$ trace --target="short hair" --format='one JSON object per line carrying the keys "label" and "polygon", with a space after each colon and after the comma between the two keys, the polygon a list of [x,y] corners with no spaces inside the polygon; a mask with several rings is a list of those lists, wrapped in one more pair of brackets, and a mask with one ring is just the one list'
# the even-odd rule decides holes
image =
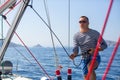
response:
{"label": "short hair", "polygon": [[88,17],[84,16],[79,17],[82,18],[86,18],[88,22],[89,22],[89,21]]}

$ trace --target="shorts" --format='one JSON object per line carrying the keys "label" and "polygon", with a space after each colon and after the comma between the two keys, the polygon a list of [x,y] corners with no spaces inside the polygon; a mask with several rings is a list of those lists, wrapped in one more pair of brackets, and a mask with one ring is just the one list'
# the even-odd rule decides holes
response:
{"label": "shorts", "polygon": [[[88,70],[87,66],[90,61],[91,61],[93,56],[90,56],[90,57],[86,59],[82,59],[81,62],[81,67],[83,74],[83,75],[87,75],[88,71]],[[101,58],[99,54],[96,58],[97,63],[98,61],[98,67],[100,63],[101,62]],[[98,68],[97,66],[97,68],[93,69],[96,70]]]}

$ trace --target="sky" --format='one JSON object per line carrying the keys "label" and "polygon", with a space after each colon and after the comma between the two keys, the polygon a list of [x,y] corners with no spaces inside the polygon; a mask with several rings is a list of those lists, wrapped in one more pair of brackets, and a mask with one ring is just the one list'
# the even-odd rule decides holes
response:
{"label": "sky", "polygon": [[[79,31],[79,23],[78,23],[80,15],[81,16],[87,16],[89,19],[90,23],[89,27],[96,30],[101,33],[101,32],[106,15],[110,0],[70,0],[70,44],[69,43],[68,37],[69,23],[68,24],[69,19],[69,15],[68,11],[69,7],[68,6],[68,2],[69,0],[46,0],[49,11],[50,21],[52,29],[58,37],[64,46],[69,46],[67,45],[73,46],[73,37],[75,33]],[[46,26],[39,18],[30,7],[28,7],[16,31],[24,42],[25,42],[26,45],[31,46],[38,44],[42,45],[44,47],[52,47],[52,45],[50,33],[49,29]],[[120,0],[114,0],[114,2],[112,8],[107,25],[103,37],[106,40],[118,41],[117,40],[120,35],[120,21],[119,23],[120,15]],[[33,0],[33,7],[47,23],[48,23],[43,0]],[[17,7],[10,12],[7,16],[7,20],[12,24],[12,22],[18,9],[19,5]],[[5,37],[9,28],[9,27],[4,20],[3,22],[4,26],[4,35]],[[22,44],[21,43],[18,38],[14,35],[11,41],[19,44]],[[60,45],[56,38],[54,37],[55,46],[60,46]],[[6,10],[3,14],[8,11]]]}

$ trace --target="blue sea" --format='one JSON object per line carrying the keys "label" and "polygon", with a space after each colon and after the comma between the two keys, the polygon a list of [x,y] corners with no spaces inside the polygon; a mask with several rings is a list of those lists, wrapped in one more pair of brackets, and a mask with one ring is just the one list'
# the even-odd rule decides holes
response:
{"label": "blue sea", "polygon": [[[15,47],[9,47],[6,52],[4,59],[4,60],[8,60],[12,62],[14,67],[13,68],[13,73],[24,76],[30,78],[34,80],[40,80],[41,77],[45,76],[44,72],[42,70],[35,61],[27,50],[23,47],[19,47],[13,48]],[[56,79],[55,76],[56,65],[55,58],[56,58],[54,53],[53,48],[46,48],[38,47],[34,47],[29,49],[31,50],[31,51],[36,58],[49,75],[50,76]],[[78,67],[74,66],[72,61],[70,60],[63,49],[59,47],[60,48],[56,48],[57,56],[58,54],[59,65],[61,65],[63,67],[61,71],[61,75],[63,80],[67,80],[67,71],[68,67],[71,67],[72,69],[72,80],[83,80],[83,77],[82,72],[80,67]],[[100,51],[101,58],[101,62],[97,70],[96,71],[97,76],[97,80],[101,80],[101,79],[106,68],[106,67],[111,55],[114,48],[115,47],[108,47],[107,49],[101,52]],[[120,80],[120,46],[119,48],[113,62],[109,72],[107,76],[106,80]],[[78,64],[79,64],[80,60],[80,57],[78,57],[75,59],[75,63]],[[69,54],[72,53],[72,47],[69,51]]]}

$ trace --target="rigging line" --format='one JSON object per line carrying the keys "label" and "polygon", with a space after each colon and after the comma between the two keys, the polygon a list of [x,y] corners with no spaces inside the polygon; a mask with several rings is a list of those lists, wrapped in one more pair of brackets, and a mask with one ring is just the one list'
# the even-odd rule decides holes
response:
{"label": "rigging line", "polygon": [[[73,64],[78,68],[81,64],[82,60],[81,59],[78,65],[77,63],[76,65],[75,60],[73,60]],[[88,55],[90,50],[86,51],[88,52],[78,54],[76,57],[81,56],[84,54],[86,55],[87,53]],[[79,59],[80,59],[80,58],[79,57]]]}
{"label": "rigging line", "polygon": [[43,22],[50,30],[56,38],[61,45],[64,50],[68,56],[69,57],[70,56],[66,49],[65,48],[60,40],[54,32],[45,21],[36,10],[32,7],[30,5],[30,9],[31,7],[32,9],[36,14]]}
{"label": "rigging line", "polygon": [[112,7],[113,1],[114,0],[110,0],[110,2],[106,16],[102,29],[102,31],[98,39],[97,45],[95,50],[94,53],[93,58],[91,63],[90,68],[88,72],[88,74],[86,80],[89,80],[89,78],[93,69],[94,64],[96,59],[96,57],[98,53],[98,48],[100,45],[102,38],[103,35],[106,27],[107,23],[110,13]]}
{"label": "rigging line", "polygon": [[2,37],[1,41],[2,39],[2,45],[3,43],[3,18],[1,16],[1,39]]}
{"label": "rigging line", "polygon": [[19,4],[20,4],[20,3],[22,0],[19,1],[13,6],[14,7],[10,9],[4,14],[5,16],[10,12]]}
{"label": "rigging line", "polygon": [[29,0],[31,1],[31,4],[29,5],[33,5],[33,0]]}
{"label": "rigging line", "polygon": [[23,54],[23,53],[19,51],[21,50],[18,50],[14,45],[13,47],[23,58],[31,64],[31,66],[37,67],[35,66],[37,65],[35,65],[24,55]]}
{"label": "rigging line", "polygon": [[[27,58],[27,57],[20,52],[14,45],[13,48],[26,60],[31,64],[33,65],[31,61],[28,59]],[[35,65],[34,64],[34,66],[35,66]]]}
{"label": "rigging line", "polygon": [[35,65],[24,55],[23,54],[23,53],[14,46],[13,47],[24,59],[30,63],[33,68],[33,66],[36,67],[36,65]]}
{"label": "rigging line", "polygon": [[68,0],[68,52],[70,52],[70,25],[71,27],[70,22],[70,0]]}
{"label": "rigging line", "polygon": [[[18,38],[22,44],[23,44],[26,49],[31,55],[36,62],[43,71],[48,77],[50,79],[52,79],[45,70],[36,58],[27,46],[23,41],[18,34],[14,31],[14,33]],[[10,27],[11,27],[10,23],[5,19],[5,20]]]}
{"label": "rigging line", "polygon": [[109,61],[105,71],[103,76],[102,79],[103,80],[105,80],[107,75],[112,63],[115,56],[117,52],[118,48],[120,44],[120,37],[119,35],[118,41],[117,41],[113,51]]}
{"label": "rigging line", "polygon": [[[36,67],[37,66],[33,65],[33,64],[25,55],[24,56],[22,52],[19,51],[21,50],[18,50],[14,45],[12,46],[22,57],[32,65]],[[2,35],[1,33],[0,35]],[[3,37],[4,39],[4,36]]]}
{"label": "rigging line", "polygon": [[[22,56],[23,56],[25,60],[26,60],[33,65],[32,62],[31,63],[29,59],[26,59],[28,58],[24,56],[14,45],[12,47]],[[2,35],[1,33],[0,35]],[[4,36],[3,37],[4,39]]]}
{"label": "rigging line", "polygon": [[[2,45],[3,43],[3,17],[1,15],[1,35]],[[0,0],[0,5],[2,3]]]}
{"label": "rigging line", "polygon": [[[68,53],[70,53],[70,25],[71,27],[70,22],[70,3],[71,5],[70,0],[68,0]],[[68,67],[70,67],[70,60],[68,63]]]}
{"label": "rigging line", "polygon": [[[50,29],[50,33],[52,42],[54,53],[55,57],[56,69],[59,65],[59,61],[58,57],[55,46],[53,35],[51,30]],[[42,0],[44,1],[44,5],[47,18],[49,27],[51,29],[51,24],[50,20],[49,11],[47,4],[47,0]]]}
{"label": "rigging line", "polygon": [[105,80],[109,70],[110,70],[111,65],[116,54],[119,46],[120,44],[120,37],[119,35],[118,41],[117,41],[113,51],[109,61],[105,71],[103,76],[102,79],[103,80]]}
{"label": "rigging line", "polygon": [[76,67],[78,68],[81,64],[82,60],[80,60],[79,64],[76,64],[74,59],[73,62],[73,63],[75,66]]}

